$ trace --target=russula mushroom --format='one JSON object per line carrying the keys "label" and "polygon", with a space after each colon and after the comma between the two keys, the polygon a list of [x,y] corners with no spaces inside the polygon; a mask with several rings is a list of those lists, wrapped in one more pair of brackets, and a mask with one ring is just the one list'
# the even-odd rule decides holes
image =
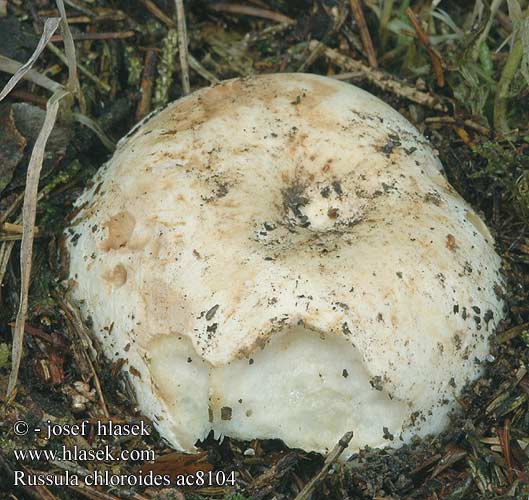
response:
{"label": "russula mushroom", "polygon": [[312,74],[278,74],[230,80],[198,91],[171,104],[133,129],[79,200],[80,210],[67,234],[73,295],[111,360],[123,359],[142,411],[153,419],[161,435],[176,448],[189,451],[211,431],[240,439],[279,438],[292,447],[325,453],[347,430],[355,431],[348,453],[364,446],[397,446],[415,436],[442,431],[461,388],[480,374],[480,364],[488,355],[488,339],[502,315],[500,261],[486,225],[447,182],[433,150],[412,125],[385,103],[355,86]]}

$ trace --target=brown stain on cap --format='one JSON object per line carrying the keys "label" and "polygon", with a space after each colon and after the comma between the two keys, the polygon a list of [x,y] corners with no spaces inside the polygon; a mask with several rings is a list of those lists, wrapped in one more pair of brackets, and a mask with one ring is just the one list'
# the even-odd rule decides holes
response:
{"label": "brown stain on cap", "polygon": [[118,288],[124,285],[127,281],[127,270],[122,264],[118,264],[112,269],[104,273],[102,277],[106,281]]}
{"label": "brown stain on cap", "polygon": [[101,247],[103,251],[116,250],[126,245],[130,239],[136,223],[136,221],[133,215],[126,211],[123,211],[116,214],[103,224],[107,231],[107,238],[102,242]]}

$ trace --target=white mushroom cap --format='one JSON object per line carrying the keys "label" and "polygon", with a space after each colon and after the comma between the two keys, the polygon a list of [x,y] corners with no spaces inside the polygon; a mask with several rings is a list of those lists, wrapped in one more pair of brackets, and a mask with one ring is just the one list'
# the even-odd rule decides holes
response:
{"label": "white mushroom cap", "polygon": [[440,163],[416,129],[388,105],[354,86],[311,74],[278,74],[231,80],[196,92],[174,103],[133,130],[78,202],[81,208],[68,235],[71,277],[76,283],[73,292],[111,359],[124,358],[142,411],[153,418],[160,433],[177,449],[190,450],[211,431],[241,439],[279,438],[290,446],[326,453],[348,429],[355,431],[348,454],[363,446],[399,445],[414,436],[441,431],[463,385],[480,374],[480,362],[488,354],[488,339],[502,315],[500,262],[485,224],[444,179]]}

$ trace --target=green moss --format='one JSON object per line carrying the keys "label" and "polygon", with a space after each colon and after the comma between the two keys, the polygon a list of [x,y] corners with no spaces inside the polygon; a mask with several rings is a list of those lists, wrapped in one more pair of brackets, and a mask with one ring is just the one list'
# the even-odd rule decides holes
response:
{"label": "green moss", "polygon": [[529,157],[510,143],[499,143],[488,140],[473,147],[473,152],[477,154],[484,160],[478,169],[469,175],[470,179],[477,181],[481,192],[489,196],[498,191],[512,203],[514,208],[522,218],[529,219]]}
{"label": "green moss", "polygon": [[0,343],[0,369],[2,369],[8,366],[9,364],[9,360],[10,348],[8,344],[4,343]]}

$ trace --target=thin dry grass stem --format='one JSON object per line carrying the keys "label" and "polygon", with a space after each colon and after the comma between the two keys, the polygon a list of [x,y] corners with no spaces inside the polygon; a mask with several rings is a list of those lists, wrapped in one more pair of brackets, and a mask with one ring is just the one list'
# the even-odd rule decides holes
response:
{"label": "thin dry grass stem", "polygon": [[143,5],[144,5],[149,12],[170,28],[176,28],[176,23],[169,17],[159,8],[157,7],[155,3],[150,0],[137,0]]}
{"label": "thin dry grass stem", "polygon": [[180,61],[181,72],[183,93],[186,95],[190,93],[189,65],[188,58],[188,41],[183,0],[175,0],[177,18],[178,34],[179,57]]}
{"label": "thin dry grass stem", "polygon": [[367,25],[360,1],[361,0],[350,0],[352,14],[358,26],[362,43],[370,66],[374,68],[378,67],[377,57]]}
{"label": "thin dry grass stem", "polygon": [[115,142],[111,140],[108,136],[95,121],[86,115],[79,113],[73,113],[72,115],[75,120],[81,124],[85,126],[94,132],[100,140],[105,147],[111,152],[115,151],[116,146]]}
{"label": "thin dry grass stem", "polygon": [[[57,29],[60,22],[60,18],[50,18],[45,21],[42,35],[36,48],[32,55],[27,62],[19,67],[0,93],[0,101],[2,101],[23,77],[27,74],[46,46],[50,39]],[[7,58],[1,57],[0,62],[4,61],[4,64],[10,60]]]}
{"label": "thin dry grass stem", "polygon": [[[361,75],[361,78],[366,80],[384,91],[390,92],[401,98],[403,98],[435,110],[446,112],[446,108],[441,104],[437,98],[430,94],[419,90],[411,86],[380,70],[372,68],[362,63],[342,54],[336,50],[324,46],[322,54],[334,64],[348,71]],[[313,41],[311,45],[321,44],[321,42]]]}
{"label": "thin dry grass stem", "polygon": [[[29,69],[20,77],[52,92],[54,92],[60,88],[63,88],[61,84],[45,76],[32,69]],[[12,74],[16,74],[24,65],[14,60],[0,54],[0,71]]]}
{"label": "thin dry grass stem", "polygon": [[416,33],[419,40],[425,47],[431,59],[437,83],[442,88],[445,84],[445,80],[441,58],[438,52],[433,47],[427,34],[422,27],[419,20],[412,9],[406,9],[406,14]]}
{"label": "thin dry grass stem", "polygon": [[333,463],[335,463],[340,456],[347,447],[353,436],[353,432],[349,431],[341,438],[337,444],[325,459],[323,467],[317,475],[311,479],[298,495],[295,498],[295,500],[306,500],[310,498],[314,489],[320,481],[324,479]]}
{"label": "thin dry grass stem", "polygon": [[295,20],[285,15],[267,9],[245,5],[232,3],[216,3],[209,5],[209,8],[216,11],[261,18],[277,22],[283,24],[295,24]]}
{"label": "thin dry grass stem", "polygon": [[192,69],[206,80],[213,84],[219,83],[220,80],[212,73],[202,66],[198,60],[194,58],[191,54],[188,54],[189,65]]}
{"label": "thin dry grass stem", "polygon": [[91,17],[96,17],[97,15],[95,12],[77,3],[72,0],[64,0],[64,4],[65,3],[71,7],[72,7],[78,11],[83,13]]}
{"label": "thin dry grass stem", "polygon": [[61,99],[68,95],[68,91],[61,89],[54,93],[48,102],[45,119],[33,149],[28,167],[24,197],[23,214],[22,218],[24,229],[22,238],[20,255],[21,275],[21,284],[18,313],[16,319],[16,324],[13,336],[12,357],[12,368],[9,379],[7,393],[10,394],[15,388],[17,380],[23,348],[24,327],[28,305],[28,297],[34,238],[38,188],[38,184],[43,161],[46,144],[53,128],[55,123]]}
{"label": "thin dry grass stem", "polygon": [[479,53],[481,44],[485,42],[485,44],[489,34],[494,20],[499,9],[504,0],[492,0],[490,7],[489,17],[485,26],[483,30],[476,41],[472,53],[472,58],[476,61],[479,57]]}
{"label": "thin dry grass stem", "polygon": [[71,31],[68,23],[63,0],[56,0],[56,3],[61,16],[61,31],[64,41],[64,45],[68,69],[68,78],[67,89],[78,98],[80,109],[82,113],[86,113],[86,103],[82,94],[77,72],[77,64],[75,46]]}
{"label": "thin dry grass stem", "polygon": [[102,415],[107,418],[110,417],[101,386],[94,363],[96,359],[96,350],[92,341],[90,332],[84,324],[78,309],[71,301],[67,295],[62,296],[56,292],[52,292],[52,294],[59,304],[66,318],[68,328],[72,341],[73,353],[77,363],[78,368],[85,381],[92,379],[99,399]]}
{"label": "thin dry grass stem", "polygon": [[[73,39],[77,41],[92,40],[108,40],[127,39],[135,36],[136,34],[134,31],[130,30],[129,31],[119,32],[104,32],[84,33],[80,33],[72,34]],[[61,35],[53,35],[50,41],[53,42],[63,42],[65,38]]]}

